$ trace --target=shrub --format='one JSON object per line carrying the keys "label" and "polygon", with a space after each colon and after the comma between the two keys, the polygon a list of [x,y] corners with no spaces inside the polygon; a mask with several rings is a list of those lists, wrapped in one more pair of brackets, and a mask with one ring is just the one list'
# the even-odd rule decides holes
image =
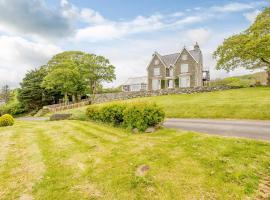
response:
{"label": "shrub", "polygon": [[14,119],[11,115],[7,114],[6,114],[0,117],[0,127],[7,126],[12,126],[14,123]]}
{"label": "shrub", "polygon": [[139,102],[135,103],[133,102],[130,104],[120,104],[122,103],[100,106],[92,105],[87,108],[86,114],[91,120],[95,121],[99,121],[115,125],[120,125],[131,130],[131,129],[136,128],[140,131],[145,131],[148,127],[157,125],[164,120],[165,114],[163,110],[155,104],[147,103],[143,102]]}
{"label": "shrub", "polygon": [[91,105],[87,108],[86,113],[86,114],[89,118],[90,119],[96,121],[100,121],[101,119],[100,107],[99,106]]}
{"label": "shrub", "polygon": [[136,103],[127,107],[124,111],[124,127],[131,129],[136,128],[140,131],[145,131],[148,127],[157,125],[163,121],[165,117],[165,114],[163,110],[155,104],[143,103]]}
{"label": "shrub", "polygon": [[110,104],[112,105],[107,105],[101,108],[100,114],[101,120],[107,123],[109,123],[115,125],[121,125],[123,122],[123,113],[126,108],[126,105],[124,104]]}

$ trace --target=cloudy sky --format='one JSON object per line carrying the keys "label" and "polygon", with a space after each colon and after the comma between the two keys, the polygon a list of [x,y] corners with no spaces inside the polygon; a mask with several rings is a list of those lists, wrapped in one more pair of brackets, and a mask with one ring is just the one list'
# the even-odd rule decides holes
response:
{"label": "cloudy sky", "polygon": [[13,87],[18,87],[27,70],[34,69],[47,62],[54,54],[68,50],[78,50],[102,55],[110,59],[111,63],[116,66],[117,81],[106,86],[116,86],[125,81],[128,77],[145,75],[147,66],[154,51],[164,54],[179,52],[184,45],[190,49],[197,40],[203,52],[205,67],[210,69],[212,78],[216,78],[241,74],[250,72],[240,69],[228,74],[223,71],[215,71],[215,63],[211,55],[216,48],[226,37],[244,30],[250,25],[256,16],[264,7],[269,6],[269,1],[262,0],[257,1],[243,0],[236,1],[218,0],[132,0],[0,0],[0,85],[7,84]]}

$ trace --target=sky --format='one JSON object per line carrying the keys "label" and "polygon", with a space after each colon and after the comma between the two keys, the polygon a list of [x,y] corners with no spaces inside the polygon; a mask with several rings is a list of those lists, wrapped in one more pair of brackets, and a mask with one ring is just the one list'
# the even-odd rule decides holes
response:
{"label": "sky", "polygon": [[215,70],[216,61],[212,58],[212,54],[225,38],[247,29],[264,7],[270,6],[270,0],[242,0],[236,1],[216,0],[118,0],[0,0],[0,85],[7,84],[14,88],[18,87],[26,72],[44,65],[54,55],[63,51],[76,50],[106,56],[116,68],[116,80],[112,83],[105,83],[106,87],[115,87],[126,81],[129,77],[146,76],[146,69],[155,51],[164,54],[180,52],[184,46],[190,49],[198,41],[204,57],[204,67],[210,70],[211,79],[222,78],[229,76],[251,73],[251,72],[240,68],[228,73],[222,70]]}

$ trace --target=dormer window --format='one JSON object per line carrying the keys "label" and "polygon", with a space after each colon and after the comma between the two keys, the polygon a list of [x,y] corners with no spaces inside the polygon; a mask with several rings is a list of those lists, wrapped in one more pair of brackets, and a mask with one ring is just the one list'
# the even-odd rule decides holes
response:
{"label": "dormer window", "polygon": [[155,65],[159,65],[159,60],[157,58],[154,62]]}
{"label": "dormer window", "polygon": [[182,60],[187,60],[187,55],[185,54],[182,55]]}

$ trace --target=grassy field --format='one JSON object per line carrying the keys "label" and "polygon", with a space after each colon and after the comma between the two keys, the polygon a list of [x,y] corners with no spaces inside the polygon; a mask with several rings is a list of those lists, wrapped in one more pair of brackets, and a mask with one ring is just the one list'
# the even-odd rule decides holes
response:
{"label": "grassy field", "polygon": [[[259,119],[270,120],[270,87],[259,87],[257,88],[247,88],[230,90],[213,92],[192,94],[174,95],[163,96],[153,97],[134,99],[128,101],[142,101],[140,100],[155,102],[159,105],[163,107],[167,118],[220,118],[243,119]],[[73,113],[75,119],[86,119],[85,112],[86,106],[78,109],[63,111],[69,113]]]}
{"label": "grassy field", "polygon": [[[0,199],[110,199],[223,199],[242,199],[256,196],[261,179],[270,174],[270,143],[239,139],[229,139],[197,134],[189,132],[180,132],[164,129],[152,134],[140,134],[134,135],[117,128],[80,121],[40,122],[17,122],[13,127],[0,128]],[[150,168],[144,176],[137,176],[136,172],[139,165],[146,165]]]}

